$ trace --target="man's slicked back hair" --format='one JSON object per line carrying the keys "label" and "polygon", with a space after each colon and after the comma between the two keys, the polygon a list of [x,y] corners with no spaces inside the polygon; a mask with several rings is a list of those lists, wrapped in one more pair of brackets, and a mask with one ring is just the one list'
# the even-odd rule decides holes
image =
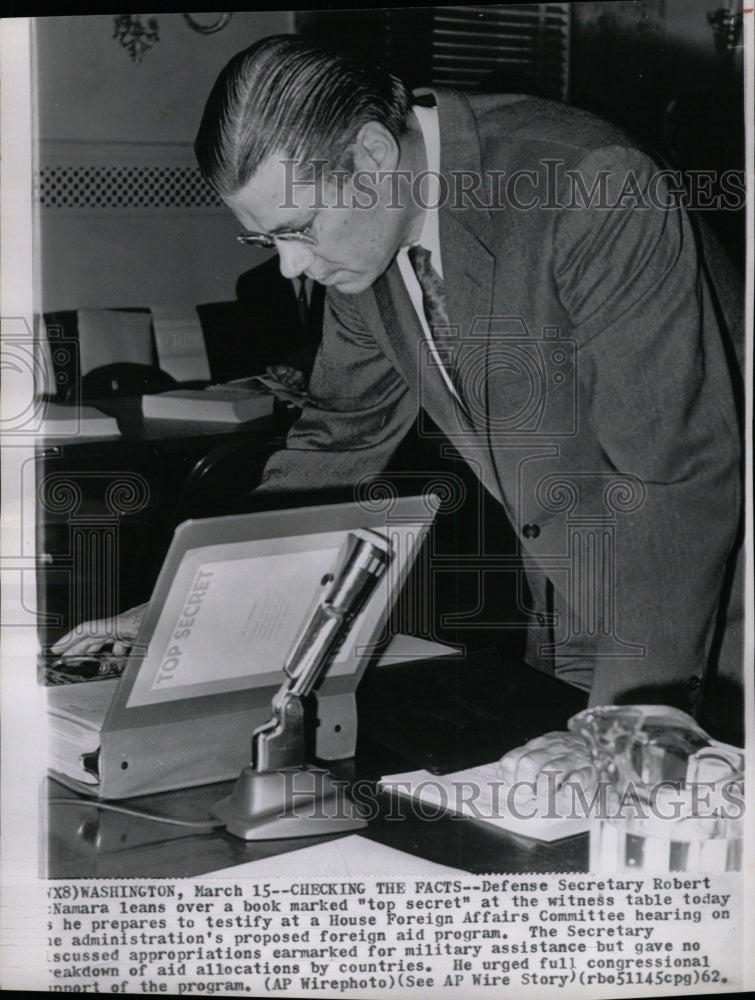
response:
{"label": "man's slicked back hair", "polygon": [[296,35],[275,35],[264,39],[236,55],[221,72],[208,99],[195,142],[195,150],[202,176],[223,197],[232,195],[245,186],[262,163],[276,152],[298,161],[321,160],[332,162],[355,137],[360,127],[368,121],[379,121],[398,139],[406,130],[410,99],[404,83],[385,70],[313,45]]}

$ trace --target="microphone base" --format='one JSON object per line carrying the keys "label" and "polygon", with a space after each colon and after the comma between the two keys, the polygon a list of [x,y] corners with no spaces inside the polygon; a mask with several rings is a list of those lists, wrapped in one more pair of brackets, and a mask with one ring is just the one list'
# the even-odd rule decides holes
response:
{"label": "microphone base", "polygon": [[285,768],[268,772],[259,772],[249,765],[241,772],[231,795],[218,802],[212,809],[212,814],[223,822],[228,833],[245,841],[313,837],[362,829],[367,826],[366,811],[348,796],[346,781],[338,781],[326,770],[303,765],[295,768]]}

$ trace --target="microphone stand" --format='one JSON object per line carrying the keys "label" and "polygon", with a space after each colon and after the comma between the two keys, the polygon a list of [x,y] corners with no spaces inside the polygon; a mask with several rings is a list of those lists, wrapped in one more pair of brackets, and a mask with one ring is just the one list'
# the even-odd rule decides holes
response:
{"label": "microphone stand", "polygon": [[325,672],[337,648],[383,576],[391,556],[390,541],[375,532],[362,530],[349,533],[340,554],[340,567],[326,593],[320,600],[284,663],[284,680],[272,701],[272,717],[255,730],[252,737],[252,761],[241,773],[232,794],[215,805],[213,812],[225,825],[228,832],[244,840],[256,840],[314,836],[366,827],[364,810],[351,800],[345,790],[345,782],[337,782],[328,771],[306,764],[305,729],[305,700]]}

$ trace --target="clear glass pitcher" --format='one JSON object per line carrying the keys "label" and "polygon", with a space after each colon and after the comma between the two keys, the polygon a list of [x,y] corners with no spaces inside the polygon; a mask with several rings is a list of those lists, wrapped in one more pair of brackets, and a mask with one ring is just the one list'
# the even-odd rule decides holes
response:
{"label": "clear glass pitcher", "polygon": [[741,870],[744,815],[744,751],[711,739],[688,714],[667,706],[632,705],[589,708],[569,719],[569,729],[587,742],[599,780],[590,807],[590,871],[606,873],[637,872],[716,872]]}

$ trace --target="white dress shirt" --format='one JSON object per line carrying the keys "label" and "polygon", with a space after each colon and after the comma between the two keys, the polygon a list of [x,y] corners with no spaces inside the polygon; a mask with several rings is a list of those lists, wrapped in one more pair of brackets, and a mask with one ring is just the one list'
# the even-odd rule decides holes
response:
{"label": "white dress shirt", "polygon": [[[443,273],[440,242],[438,209],[440,190],[439,176],[440,168],[440,138],[437,108],[414,106],[413,110],[418,120],[425,146],[428,176],[424,178],[419,190],[419,196],[427,207],[424,211],[423,224],[420,236],[415,245],[420,245],[431,252],[431,265],[442,279]],[[408,246],[400,248],[396,259],[399,270],[433,356],[451,393],[458,399],[457,393],[446,367],[442,362],[425,316],[421,288],[408,256]]]}
{"label": "white dress shirt", "polygon": [[311,302],[313,283],[312,279],[302,275],[291,279],[297,301],[303,287],[308,306]]}

